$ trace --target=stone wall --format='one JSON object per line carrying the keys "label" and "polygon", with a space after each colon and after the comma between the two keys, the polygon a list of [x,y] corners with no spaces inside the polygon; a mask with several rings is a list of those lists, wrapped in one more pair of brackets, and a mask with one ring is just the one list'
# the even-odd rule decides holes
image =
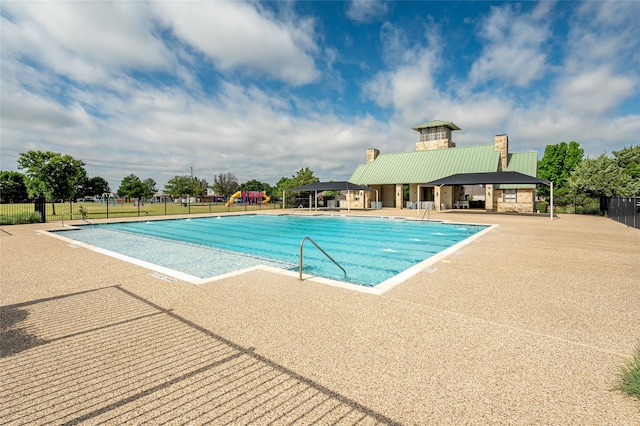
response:
{"label": "stone wall", "polygon": [[495,192],[494,205],[496,206],[495,210],[499,212],[534,213],[534,189],[517,189],[516,202],[504,202],[504,191],[501,189],[496,189]]}
{"label": "stone wall", "polygon": [[380,152],[379,150],[374,148],[371,148],[367,150],[366,155],[366,162],[367,164],[373,161],[379,156]]}
{"label": "stone wall", "polygon": [[416,143],[416,151],[422,151],[427,150],[447,148],[451,148],[456,146],[454,142],[449,139],[445,139],[441,140],[438,140],[419,142]]}
{"label": "stone wall", "polygon": [[504,134],[502,135],[496,135],[494,138],[494,145],[495,149],[500,151],[500,161],[499,159],[498,169],[506,169],[508,164],[508,155],[509,151],[508,146],[508,135]]}

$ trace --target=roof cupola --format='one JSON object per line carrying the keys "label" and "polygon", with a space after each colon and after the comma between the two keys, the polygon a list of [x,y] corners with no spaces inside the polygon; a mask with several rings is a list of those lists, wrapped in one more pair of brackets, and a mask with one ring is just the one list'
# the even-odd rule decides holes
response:
{"label": "roof cupola", "polygon": [[451,132],[457,130],[462,130],[452,122],[439,120],[433,120],[413,127],[413,129],[420,133],[420,141],[416,143],[416,150],[419,151],[454,147],[457,145],[452,141]]}

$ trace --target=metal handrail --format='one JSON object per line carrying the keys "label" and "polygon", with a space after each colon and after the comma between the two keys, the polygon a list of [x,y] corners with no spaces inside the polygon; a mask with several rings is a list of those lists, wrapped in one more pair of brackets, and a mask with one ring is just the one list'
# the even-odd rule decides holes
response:
{"label": "metal handrail", "polygon": [[300,244],[300,261],[299,276],[299,280],[302,280],[303,260],[303,248],[304,242],[308,240],[313,244],[326,256],[344,272],[345,278],[347,275],[346,270],[335,260],[323,249],[311,238],[307,236],[303,238]]}
{"label": "metal handrail", "polygon": [[430,220],[429,215],[430,208],[426,208],[425,211],[422,216],[421,220],[422,222],[424,220],[424,216],[427,215],[427,220]]}
{"label": "metal handrail", "polygon": [[[73,217],[76,217],[90,225],[92,225],[92,223],[87,220],[83,217],[79,216],[69,212],[70,213],[67,213],[72,221]],[[64,216],[66,212],[62,212],[61,216],[62,218],[61,223],[62,221],[62,226],[64,226]]]}

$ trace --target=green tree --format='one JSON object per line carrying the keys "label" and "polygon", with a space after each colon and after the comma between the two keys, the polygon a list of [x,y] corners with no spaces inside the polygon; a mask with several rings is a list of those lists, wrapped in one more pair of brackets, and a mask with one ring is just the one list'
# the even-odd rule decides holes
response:
{"label": "green tree", "polygon": [[156,186],[156,181],[151,178],[147,178],[142,182],[143,186],[143,197],[147,200],[151,198],[158,192]]}
{"label": "green tree", "polygon": [[156,186],[155,188],[156,183],[152,178],[148,178],[143,181],[137,176],[134,174],[130,174],[123,179],[118,190],[118,194],[123,197],[141,200],[142,199],[150,199],[157,191]]}
{"label": "green tree", "polygon": [[138,199],[143,196],[144,192],[143,184],[139,177],[134,174],[130,174],[122,179],[121,183],[118,190],[118,195],[122,196],[122,197]]}
{"label": "green tree", "polygon": [[95,176],[86,180],[82,187],[82,196],[96,196],[111,192],[109,184],[105,179],[99,176]]}
{"label": "green tree", "polygon": [[576,192],[584,192],[594,197],[631,196],[640,195],[640,179],[634,179],[620,166],[616,160],[609,157],[605,154],[603,154],[593,159],[586,159],[580,162],[568,180],[568,186]]}
{"label": "green tree", "polygon": [[317,182],[319,181],[319,178],[315,177],[313,171],[306,167],[300,169],[292,178],[294,186],[301,186]]}
{"label": "green tree", "polygon": [[571,173],[582,160],[584,156],[584,150],[580,146],[578,142],[572,141],[568,144],[564,164],[562,177],[565,182],[568,179]]}
{"label": "green tree", "polygon": [[2,171],[0,174],[0,201],[3,202],[20,203],[28,201],[29,198],[27,188],[25,182],[25,176],[21,173],[13,171]]}
{"label": "green tree", "polygon": [[[582,160],[585,151],[580,147],[578,142],[572,141],[568,144],[564,141],[555,145],[547,145],[542,159],[538,163],[538,176],[542,179],[549,180],[553,182],[555,188],[559,190],[564,186],[571,173]],[[538,190],[539,195],[545,196],[549,196],[549,188],[546,186],[541,186]]]}
{"label": "green tree", "polygon": [[[80,188],[87,178],[87,174],[82,161],[76,159],[69,155],[47,151],[29,151],[18,156],[18,168],[26,170],[25,174],[28,193],[30,197],[44,196],[50,201],[69,199],[75,198]],[[52,212],[55,216],[55,203]]]}
{"label": "green tree", "polygon": [[[299,169],[297,173],[290,178],[282,177],[278,182],[273,192],[277,196],[281,196],[283,192],[287,191],[292,188],[305,185],[312,183],[318,182],[319,178],[315,177],[313,171],[307,167]],[[290,193],[286,196],[289,201],[289,198],[294,199],[297,195]]]}
{"label": "green tree", "polygon": [[300,169],[297,173],[290,178],[284,177],[281,178],[276,185],[277,193],[282,194],[282,192],[290,189],[296,187],[306,185],[312,183],[318,182],[319,180],[308,167]]}
{"label": "green tree", "polygon": [[211,187],[216,194],[221,196],[227,198],[238,190],[240,187],[234,174],[230,172],[226,173],[227,174],[221,173],[215,176],[214,177],[214,181]]}
{"label": "green tree", "polygon": [[635,179],[640,179],[640,145],[634,146],[636,147],[630,146],[629,148],[625,147],[621,150],[612,152],[619,167],[623,168],[625,172]]}
{"label": "green tree", "polygon": [[240,185],[240,189],[248,191],[261,191],[265,190],[264,186],[266,185],[268,187],[269,185],[261,182],[255,179],[254,179],[241,184]]}
{"label": "green tree", "polygon": [[168,181],[164,188],[164,192],[168,194],[173,196],[190,195],[197,196],[200,191],[201,193],[201,187],[199,182],[197,178],[192,176],[186,175],[176,175]]}
{"label": "green tree", "polygon": [[204,179],[197,179],[197,186],[195,195],[201,197],[205,197],[203,196],[207,195],[207,190],[209,187],[207,180],[203,178]]}
{"label": "green tree", "polygon": [[275,187],[275,191],[278,196],[280,196],[283,192],[295,186],[292,182],[292,178],[288,177],[283,177],[276,183]]}

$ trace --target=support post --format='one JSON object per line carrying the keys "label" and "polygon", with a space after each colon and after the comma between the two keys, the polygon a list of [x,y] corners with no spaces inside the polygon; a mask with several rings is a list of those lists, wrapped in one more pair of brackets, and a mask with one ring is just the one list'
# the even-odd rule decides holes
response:
{"label": "support post", "polygon": [[554,186],[552,181],[550,184],[550,220],[553,220],[554,203],[554,199],[553,188]]}

